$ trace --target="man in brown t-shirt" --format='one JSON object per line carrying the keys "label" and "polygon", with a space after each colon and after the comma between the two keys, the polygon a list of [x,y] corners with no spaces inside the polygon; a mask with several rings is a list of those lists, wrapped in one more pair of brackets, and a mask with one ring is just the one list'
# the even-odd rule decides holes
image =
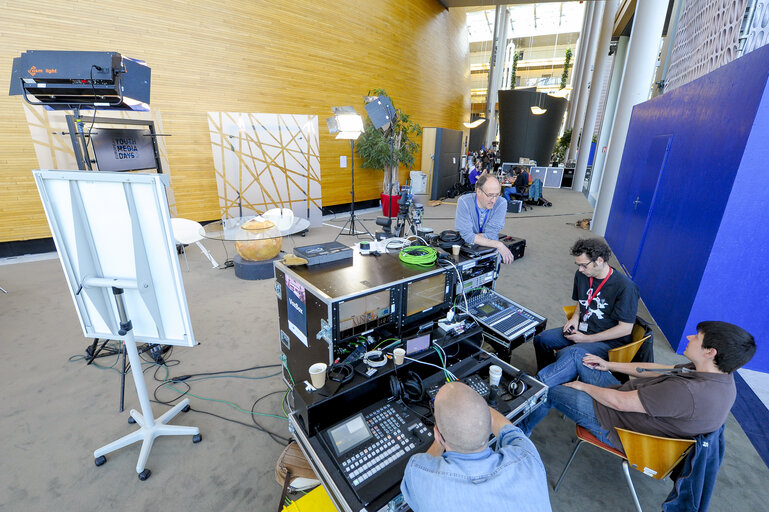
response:
{"label": "man in brown t-shirt", "polygon": [[[555,407],[605,442],[622,449],[615,426],[643,433],[668,437],[690,437],[715,431],[725,422],[736,395],[733,372],[748,362],[756,352],[754,337],[740,327],[726,322],[706,321],[697,325],[697,335],[686,336],[689,342],[684,354],[691,362],[685,365],[667,366],[654,363],[612,363],[592,354],[572,352],[554,364],[560,364],[559,371],[552,374],[562,382],[550,381],[548,373],[544,370],[537,376],[550,387],[547,402],[523,421],[521,427],[527,434],[546,415],[549,408]],[[636,377],[621,386],[609,371],[624,373]],[[564,375],[571,379],[581,379],[563,383]],[[565,367],[572,368],[571,373],[563,371]]]}

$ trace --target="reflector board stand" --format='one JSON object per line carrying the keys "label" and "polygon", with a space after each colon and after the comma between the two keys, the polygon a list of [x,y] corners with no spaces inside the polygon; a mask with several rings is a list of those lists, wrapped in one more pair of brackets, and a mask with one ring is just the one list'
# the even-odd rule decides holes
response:
{"label": "reflector board stand", "polygon": [[[139,441],[142,443],[136,470],[140,480],[146,480],[152,472],[145,468],[154,440],[160,436],[177,435],[192,435],[195,443],[199,442],[201,438],[198,427],[170,425],[166,424],[180,412],[188,410],[189,400],[186,398],[165,413],[156,420],[154,419],[142,370],[142,361],[139,356],[131,322],[127,317],[123,297],[123,288],[117,287],[120,282],[116,280],[89,278],[85,280],[84,287],[111,287],[115,298],[120,322],[119,334],[125,336],[124,341],[141,409],[141,413],[134,409],[130,409],[130,415],[140,427],[137,431],[133,432],[94,451],[95,464],[99,466],[106,462],[106,455],[121,448]],[[137,283],[123,282],[123,286],[135,288]]]}
{"label": "reflector board stand", "polygon": [[136,442],[142,442],[136,469],[140,480],[145,480],[152,473],[145,467],[155,438],[166,435],[192,435],[195,443],[201,440],[198,427],[167,425],[179,412],[187,410],[189,403],[187,398],[155,420],[153,415],[136,342],[193,347],[195,343],[173,237],[162,175],[125,173],[35,170],[34,175],[72,298],[85,336],[91,338],[122,340],[130,363],[141,411],[131,410],[129,415],[139,426],[138,430],[94,451],[95,463],[99,467],[107,461],[105,455]]}

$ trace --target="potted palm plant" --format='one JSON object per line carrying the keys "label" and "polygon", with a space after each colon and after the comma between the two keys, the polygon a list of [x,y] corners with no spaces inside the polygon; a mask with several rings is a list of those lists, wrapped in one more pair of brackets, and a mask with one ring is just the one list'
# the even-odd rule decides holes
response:
{"label": "potted palm plant", "polygon": [[[400,186],[398,175],[399,166],[403,165],[410,169],[414,166],[415,156],[419,149],[419,145],[414,139],[422,134],[422,129],[420,125],[412,120],[408,114],[396,109],[392,125],[385,130],[376,129],[370,120],[366,118],[364,131],[357,142],[357,152],[362,161],[361,167],[370,169],[383,170],[383,185],[381,195],[383,214],[388,215],[391,207],[398,204]],[[390,96],[382,89],[375,89],[368,92],[369,96]]]}

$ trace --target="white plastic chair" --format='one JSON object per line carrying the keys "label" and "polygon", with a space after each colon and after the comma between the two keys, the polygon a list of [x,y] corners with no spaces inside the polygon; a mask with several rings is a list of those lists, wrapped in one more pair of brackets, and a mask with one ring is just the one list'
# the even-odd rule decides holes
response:
{"label": "white plastic chair", "polygon": [[200,242],[203,237],[201,234],[203,228],[201,224],[193,220],[181,218],[171,218],[171,222],[174,238],[177,243],[182,245],[182,252],[185,258],[185,263],[189,272],[189,267],[186,252],[183,245],[188,245],[193,243],[197,245],[203,253],[209,260],[215,269],[219,266],[210,253]]}
{"label": "white plastic chair", "polygon": [[292,225],[294,221],[294,214],[292,210],[285,208],[274,208],[264,212],[261,216],[266,219],[271,221],[276,225],[277,229],[283,232],[289,229]]}

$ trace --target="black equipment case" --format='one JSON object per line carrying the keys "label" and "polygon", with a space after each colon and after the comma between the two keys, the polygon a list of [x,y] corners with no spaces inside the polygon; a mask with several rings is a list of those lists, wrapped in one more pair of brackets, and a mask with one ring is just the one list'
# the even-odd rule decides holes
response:
{"label": "black equipment case", "polygon": [[523,257],[526,245],[526,240],[524,239],[509,236],[502,234],[499,235],[499,240],[503,242],[512,253],[515,260],[519,259]]}

